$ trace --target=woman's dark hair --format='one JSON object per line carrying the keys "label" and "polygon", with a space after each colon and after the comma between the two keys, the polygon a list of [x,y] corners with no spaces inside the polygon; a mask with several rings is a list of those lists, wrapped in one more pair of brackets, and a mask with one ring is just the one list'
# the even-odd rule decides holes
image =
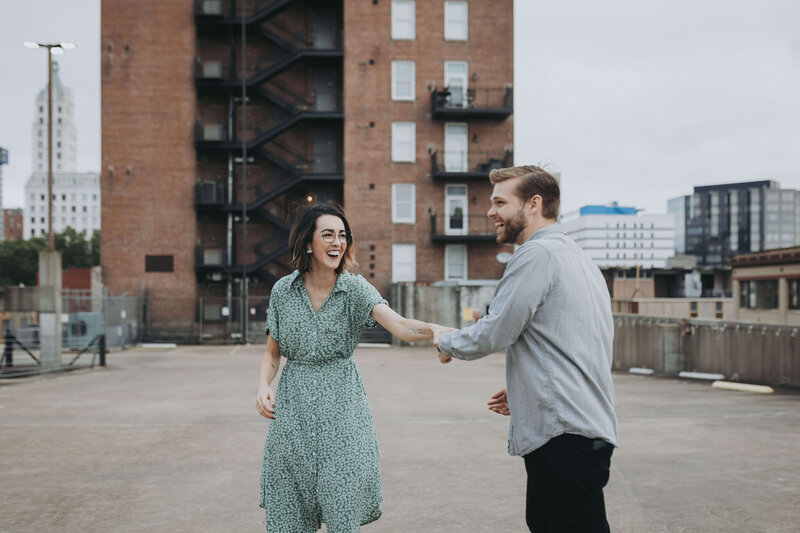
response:
{"label": "woman's dark hair", "polygon": [[355,259],[352,233],[349,224],[342,208],[336,205],[328,204],[315,204],[310,207],[298,209],[289,236],[289,248],[292,266],[302,273],[309,271],[311,264],[307,250],[312,241],[316,226],[316,221],[320,216],[329,215],[335,216],[341,219],[348,237],[347,247],[336,270],[337,274],[341,274],[345,269],[358,265]]}

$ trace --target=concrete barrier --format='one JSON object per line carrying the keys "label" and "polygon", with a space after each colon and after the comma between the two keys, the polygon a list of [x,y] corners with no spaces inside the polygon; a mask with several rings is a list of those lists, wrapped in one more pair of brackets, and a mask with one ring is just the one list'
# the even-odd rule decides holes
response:
{"label": "concrete barrier", "polygon": [[722,374],[730,380],[769,385],[800,387],[800,328],[789,326],[767,325],[736,322],[700,320],[683,320],[615,314],[614,369],[626,370],[632,367],[652,368],[658,374],[677,375],[683,371]]}

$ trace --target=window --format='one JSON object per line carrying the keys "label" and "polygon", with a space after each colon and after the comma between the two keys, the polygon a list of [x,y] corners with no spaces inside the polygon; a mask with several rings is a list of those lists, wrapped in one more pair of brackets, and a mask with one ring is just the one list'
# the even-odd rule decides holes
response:
{"label": "window", "polygon": [[392,39],[401,40],[415,40],[415,0],[393,0],[391,6],[392,10],[391,21],[391,31]]}
{"label": "window", "polygon": [[748,281],[740,281],[740,308],[747,309],[778,309],[778,280],[750,280]]}
{"label": "window", "polygon": [[403,184],[399,183],[392,185],[392,222],[396,223],[415,224],[415,184]]}
{"label": "window", "polygon": [[723,303],[719,301],[718,301],[716,302],[715,303],[715,318],[720,319],[724,318],[723,317]]}
{"label": "window", "polygon": [[412,282],[416,280],[416,246],[412,244],[392,244],[392,282],[401,282],[403,281]]}
{"label": "window", "polygon": [[444,4],[444,36],[445,40],[468,40],[468,3],[465,1],[446,1]]}
{"label": "window", "polygon": [[796,310],[800,309],[800,279],[788,279],[788,308],[791,309]]}
{"label": "window", "polygon": [[465,280],[468,278],[467,261],[467,245],[445,245],[445,280]]}
{"label": "window", "polygon": [[392,161],[399,162],[415,162],[415,123],[411,122],[394,122],[392,125]]}
{"label": "window", "polygon": [[415,65],[414,61],[392,61],[392,100],[407,101],[413,101],[415,98]]}
{"label": "window", "polygon": [[690,301],[690,317],[695,318],[698,316],[698,304],[696,301],[692,301],[691,303]]}
{"label": "window", "polygon": [[174,259],[172,255],[146,255],[145,262],[145,272],[174,272]]}

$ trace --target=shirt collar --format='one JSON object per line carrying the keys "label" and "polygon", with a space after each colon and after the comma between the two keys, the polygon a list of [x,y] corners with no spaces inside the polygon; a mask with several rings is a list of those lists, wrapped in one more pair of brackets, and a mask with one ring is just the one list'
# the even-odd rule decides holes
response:
{"label": "shirt collar", "polygon": [[560,223],[554,223],[546,226],[540,229],[533,234],[526,242],[543,238],[558,233],[566,235],[565,231]]}

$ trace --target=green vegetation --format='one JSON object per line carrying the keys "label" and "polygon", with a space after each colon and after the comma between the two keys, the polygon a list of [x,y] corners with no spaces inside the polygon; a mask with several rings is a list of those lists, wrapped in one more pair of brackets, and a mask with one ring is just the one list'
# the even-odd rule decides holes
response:
{"label": "green vegetation", "polygon": [[[46,248],[46,239],[42,237],[33,237],[26,240],[0,242],[0,285],[18,285],[35,286],[38,268],[38,253]],[[74,268],[89,268],[100,264],[100,233],[96,229],[88,241],[83,235],[72,228],[68,226],[65,231],[54,235],[54,246],[62,255],[62,265],[63,269]]]}

